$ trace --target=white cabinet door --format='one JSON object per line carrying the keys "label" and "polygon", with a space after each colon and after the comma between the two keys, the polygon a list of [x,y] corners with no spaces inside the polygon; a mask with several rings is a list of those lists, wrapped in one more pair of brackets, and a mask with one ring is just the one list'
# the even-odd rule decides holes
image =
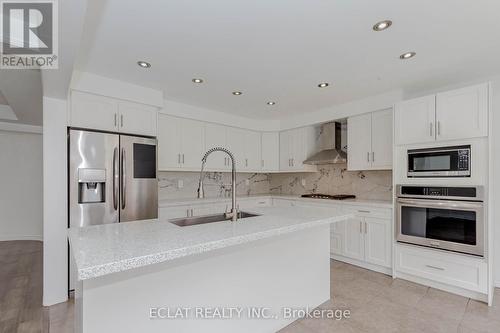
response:
{"label": "white cabinet door", "polygon": [[372,169],[392,169],[393,143],[393,116],[392,109],[373,112],[372,115],[372,119],[371,121],[372,125],[371,138],[372,154],[371,159],[372,165]]}
{"label": "white cabinet door", "polygon": [[279,146],[279,132],[263,132],[261,136],[262,161],[262,170],[267,171],[279,171],[279,165],[280,161],[279,154],[280,147]]}
{"label": "white cabinet door", "polygon": [[[212,148],[219,147],[226,147],[226,126],[210,123],[205,123],[205,152]],[[220,170],[229,169],[228,155],[222,152],[214,152],[208,157],[206,167],[207,170]]]}
{"label": "white cabinet door", "polygon": [[228,127],[227,130],[227,145],[228,149],[232,152],[235,157],[236,161],[236,168],[238,172],[246,170],[245,161],[246,156],[245,155],[246,145],[245,141],[246,137],[246,131],[238,128]]}
{"label": "white cabinet door", "polygon": [[362,218],[354,217],[356,218],[349,219],[345,221],[345,235],[344,256],[359,260],[364,260],[364,246],[363,223]]}
{"label": "white cabinet door", "polygon": [[330,242],[330,252],[333,254],[342,255],[344,254],[344,250],[345,244],[344,245],[345,235],[345,222],[341,221],[343,222],[337,222],[331,225],[330,230],[331,228],[331,234],[330,232],[331,237]]}
{"label": "white cabinet door", "polygon": [[291,170],[298,170],[302,169],[303,164],[302,162],[306,159],[305,156],[306,142],[305,144],[306,135],[305,128],[299,128],[291,131],[291,151],[290,155],[291,161]]}
{"label": "white cabinet door", "polygon": [[486,136],[488,135],[488,84],[483,84],[455,90],[437,94],[436,101],[436,127],[437,140],[450,140]]}
{"label": "white cabinet door", "polygon": [[118,103],[115,99],[110,98],[77,91],[71,91],[70,126],[81,128],[102,130],[115,132],[119,130],[118,123],[119,118]]}
{"label": "white cabinet door", "polygon": [[435,114],[436,108],[435,95],[432,95],[401,102],[395,105],[395,143],[400,145],[403,144],[409,144],[431,142],[435,140]]}
{"label": "white cabinet door", "polygon": [[182,168],[191,169],[201,169],[201,161],[205,152],[204,135],[204,123],[198,121],[186,119],[181,119],[181,129],[180,133],[181,137],[181,160]]}
{"label": "white cabinet door", "polygon": [[120,116],[119,122],[120,132],[125,133],[153,136],[157,136],[157,108],[151,106],[129,102],[121,101],[117,103]]}
{"label": "white cabinet door", "polygon": [[177,169],[181,167],[181,119],[162,114],[158,114],[158,119],[158,166],[159,170]]}
{"label": "white cabinet door", "polygon": [[365,229],[365,261],[369,263],[386,267],[391,267],[391,220],[389,219],[374,218],[370,217],[364,217]]}
{"label": "white cabinet door", "polygon": [[279,155],[280,161],[280,170],[287,171],[292,169],[291,160],[292,139],[292,135],[293,131],[288,129],[287,131],[283,131],[279,133],[279,139],[280,151]]}
{"label": "white cabinet door", "polygon": [[245,138],[245,170],[249,170],[254,171],[261,169],[261,136],[260,132],[250,131],[246,131]]}
{"label": "white cabinet door", "polygon": [[347,147],[348,145],[348,152],[347,156],[348,162],[347,164],[348,170],[366,170],[371,168],[371,154],[372,150],[371,143],[371,114],[365,114],[363,115],[349,117],[347,123],[348,129],[347,133],[348,137]]}

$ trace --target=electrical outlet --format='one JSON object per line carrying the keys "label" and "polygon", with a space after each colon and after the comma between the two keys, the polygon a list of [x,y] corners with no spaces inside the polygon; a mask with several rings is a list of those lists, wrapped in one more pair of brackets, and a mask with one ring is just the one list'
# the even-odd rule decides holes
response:
{"label": "electrical outlet", "polygon": [[249,186],[250,184],[250,183],[249,179],[246,179],[245,182],[246,186]]}
{"label": "electrical outlet", "polygon": [[306,179],[301,179],[301,184],[304,188],[306,185]]}
{"label": "electrical outlet", "polygon": [[182,189],[184,187],[183,180],[179,179],[177,182],[177,185],[178,189]]}

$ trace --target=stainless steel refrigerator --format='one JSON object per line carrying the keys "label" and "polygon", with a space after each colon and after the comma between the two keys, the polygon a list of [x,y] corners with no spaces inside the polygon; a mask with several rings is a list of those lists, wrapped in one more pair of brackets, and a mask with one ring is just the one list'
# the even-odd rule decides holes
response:
{"label": "stainless steel refrigerator", "polygon": [[[68,172],[69,222],[69,227],[83,227],[93,225],[124,222],[158,218],[157,153],[156,139],[108,133],[69,129],[69,168]],[[70,257],[69,282],[71,291],[74,283],[72,255]]]}

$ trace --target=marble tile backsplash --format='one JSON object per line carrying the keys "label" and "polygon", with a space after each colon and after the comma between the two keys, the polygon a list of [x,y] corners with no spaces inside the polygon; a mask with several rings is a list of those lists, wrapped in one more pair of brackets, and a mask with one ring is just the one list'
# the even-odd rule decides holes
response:
{"label": "marble tile backsplash", "polygon": [[[249,173],[237,174],[237,195],[275,194],[298,195],[308,193],[341,194],[353,194],[362,199],[387,200],[392,199],[392,171],[361,171],[357,172],[347,171],[345,163],[337,165],[326,165],[318,167],[318,172],[312,173],[255,174]],[[193,172],[159,172],[159,199],[195,198],[197,193],[199,173]],[[230,196],[231,173],[207,172],[205,176],[204,187],[206,197],[221,197]],[[178,187],[181,181],[182,186]]]}

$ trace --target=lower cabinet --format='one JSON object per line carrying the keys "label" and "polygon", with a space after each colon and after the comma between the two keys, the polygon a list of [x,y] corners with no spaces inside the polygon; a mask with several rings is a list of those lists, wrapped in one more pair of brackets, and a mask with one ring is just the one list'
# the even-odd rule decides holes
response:
{"label": "lower cabinet", "polygon": [[331,254],[383,267],[392,268],[391,252],[392,236],[392,224],[391,211],[386,209],[361,209],[348,207],[343,209],[344,212],[354,214],[354,218],[332,225],[331,230]]}

